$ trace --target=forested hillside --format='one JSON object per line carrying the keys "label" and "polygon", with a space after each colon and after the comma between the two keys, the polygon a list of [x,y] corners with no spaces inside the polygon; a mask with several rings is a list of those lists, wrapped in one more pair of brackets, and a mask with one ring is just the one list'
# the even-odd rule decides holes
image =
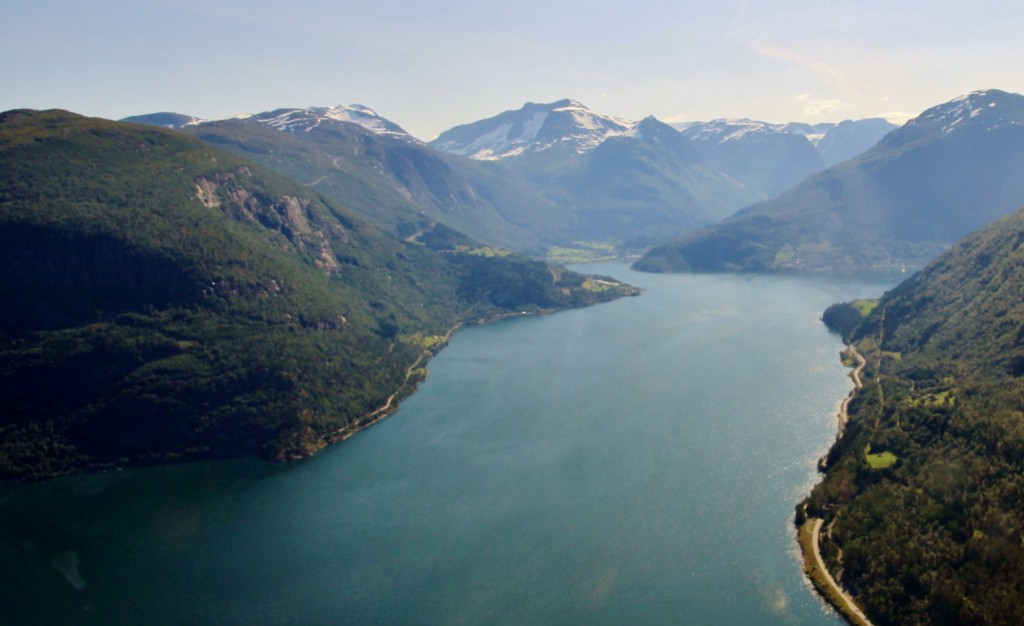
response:
{"label": "forested hillside", "polygon": [[822,542],[827,560],[877,624],[1022,624],[1024,618],[1024,450],[1024,232],[1024,211],[1020,211],[970,236],[917,275],[884,296],[875,306],[838,305],[825,315],[867,358],[863,387],[850,405],[850,421],[845,433],[829,453],[825,478],[809,498],[808,514],[826,519]]}
{"label": "forested hillside", "polygon": [[454,325],[506,314],[588,304],[622,295],[631,290],[514,256],[466,247],[466,238],[444,227],[422,232],[416,243],[400,241],[359,220],[340,205],[238,157],[216,150],[178,132],[87,118],[60,111],[13,111],[0,114],[0,345],[0,477],[43,477],[85,468],[174,459],[257,453],[278,460],[308,454],[385,413],[422,378],[425,359]]}

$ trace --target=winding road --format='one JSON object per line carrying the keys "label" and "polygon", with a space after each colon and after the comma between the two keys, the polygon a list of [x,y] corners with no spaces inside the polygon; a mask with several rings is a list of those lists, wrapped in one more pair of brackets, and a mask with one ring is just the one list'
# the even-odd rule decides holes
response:
{"label": "winding road", "polygon": [[848,345],[847,350],[857,361],[858,365],[850,375],[854,383],[855,387],[841,403],[838,416],[839,434],[841,435],[848,420],[848,407],[853,398],[858,390],[862,388],[862,383],[861,374],[867,363],[865,358],[859,352],[852,343]]}
{"label": "winding road", "polygon": [[[820,531],[824,521],[820,518],[808,518],[807,523],[812,524],[812,532],[811,545],[816,568],[822,573],[829,586],[843,601],[845,605],[843,614],[854,623],[863,626],[874,626],[858,606],[855,601],[835,580],[823,561],[820,550]],[[839,416],[839,427],[840,437],[848,419],[847,407],[858,390],[862,388],[861,374],[867,363],[865,358],[859,352],[853,344],[848,344],[847,350],[859,363],[851,374],[855,387],[843,401],[840,407]]]}
{"label": "winding road", "polygon": [[825,565],[819,549],[820,531],[824,520],[820,518],[808,518],[812,526],[812,541],[813,553],[817,568],[823,573],[829,585],[843,600],[845,604],[845,608],[848,612],[847,616],[852,617],[851,622],[865,626],[874,626],[858,606],[855,601],[835,580]]}

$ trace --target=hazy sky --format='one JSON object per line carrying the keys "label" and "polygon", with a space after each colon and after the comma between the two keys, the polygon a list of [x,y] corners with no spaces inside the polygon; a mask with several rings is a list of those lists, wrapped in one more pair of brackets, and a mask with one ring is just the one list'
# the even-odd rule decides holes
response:
{"label": "hazy sky", "polygon": [[745,116],[768,121],[832,121],[881,115],[904,119],[965,92],[988,87],[1024,93],[1024,3],[1009,0],[939,1],[786,1],[527,0],[494,2],[486,0],[246,0],[4,0],[0,23],[0,108],[61,108],[110,119],[159,111],[174,111],[209,118],[288,107],[363,103],[425,140],[444,130],[533,102],[573,97],[596,111],[633,120],[652,115],[669,122]]}

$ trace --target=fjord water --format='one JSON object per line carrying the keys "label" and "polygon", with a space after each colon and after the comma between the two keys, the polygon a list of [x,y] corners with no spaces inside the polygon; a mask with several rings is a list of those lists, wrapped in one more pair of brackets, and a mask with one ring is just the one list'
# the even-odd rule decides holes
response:
{"label": "fjord water", "polygon": [[355,437],[303,462],[275,466],[252,460],[211,462],[103,473],[0,488],[0,624],[840,624],[839,618],[821,604],[802,578],[792,525],[793,508],[816,481],[815,462],[834,438],[836,407],[852,385],[837,357],[842,343],[818,321],[822,310],[832,302],[880,294],[894,282],[765,276],[637,274],[617,264],[584,267],[647,288],[641,297],[539,317],[524,317],[462,330],[430,365],[430,377],[396,414]]}

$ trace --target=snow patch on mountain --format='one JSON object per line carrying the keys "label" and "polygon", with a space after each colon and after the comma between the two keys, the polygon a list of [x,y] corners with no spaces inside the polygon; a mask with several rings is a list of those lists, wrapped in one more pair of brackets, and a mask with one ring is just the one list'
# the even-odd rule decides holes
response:
{"label": "snow patch on mountain", "polygon": [[[997,90],[979,90],[962,95],[948,102],[932,107],[907,124],[913,126],[928,126],[939,129],[947,135],[962,127],[983,124],[990,131],[1006,126],[1020,125],[1019,115],[1015,115],[1011,108],[1018,108],[1024,104],[1024,99],[1015,94],[1010,94]],[[1007,101],[1016,98],[1015,106],[998,106],[1000,101]]]}
{"label": "snow patch on mountain", "polygon": [[722,118],[705,122],[690,122],[674,125],[687,138],[695,141],[715,144],[747,140],[758,134],[765,135],[802,135],[813,145],[817,145],[835,125],[830,123],[812,125],[800,123],[771,123],[744,118]]}
{"label": "snow patch on mountain", "polygon": [[283,109],[252,115],[237,116],[233,119],[251,119],[282,131],[295,132],[309,132],[322,125],[332,123],[355,124],[377,135],[388,136],[408,141],[419,142],[396,124],[380,116],[371,108],[358,104],[329,107],[319,107]]}
{"label": "snow patch on mountain", "polygon": [[528,103],[518,110],[507,111],[495,117],[454,128],[441,134],[432,144],[438,149],[478,160],[499,160],[561,147],[566,147],[580,154],[591,151],[611,136],[634,136],[637,123],[595,113],[577,101],[568,99],[546,104]]}
{"label": "snow patch on mountain", "polygon": [[779,125],[771,124],[744,118],[723,118],[693,125],[681,133],[690,140],[714,143],[724,143],[742,140],[752,133],[783,133]]}
{"label": "snow patch on mountain", "polygon": [[509,152],[517,151],[521,153],[523,147],[509,149],[529,134],[524,132],[518,139],[510,139],[509,134],[513,127],[512,123],[506,123],[478,137],[471,143],[463,148],[450,151],[460,155],[482,160],[490,160],[500,158],[504,156],[509,156]]}
{"label": "snow patch on mountain", "polygon": [[728,148],[730,144],[749,146],[757,144],[780,146],[796,137],[804,138],[819,154],[827,165],[832,165],[852,157],[871,147],[895,126],[880,118],[870,118],[858,120],[847,120],[837,123],[830,122],[810,124],[801,122],[771,123],[745,118],[724,118],[705,122],[686,122],[672,125],[686,138],[708,149]]}

